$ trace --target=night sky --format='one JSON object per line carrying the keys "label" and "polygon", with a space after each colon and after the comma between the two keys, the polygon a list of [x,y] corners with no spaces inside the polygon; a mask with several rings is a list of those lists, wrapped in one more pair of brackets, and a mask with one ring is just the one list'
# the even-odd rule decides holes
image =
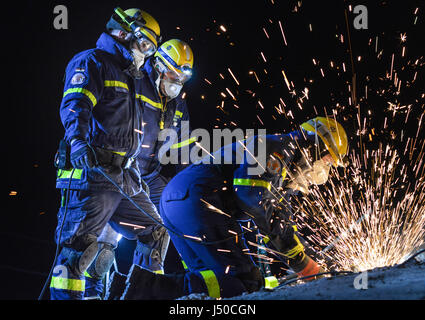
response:
{"label": "night sky", "polygon": [[[6,162],[3,166],[2,203],[0,230],[0,299],[37,299],[54,257],[55,245],[53,238],[60,193],[55,187],[54,155],[64,132],[59,116],[59,107],[63,91],[62,80],[67,63],[76,53],[93,47],[116,6],[126,9],[140,6],[158,20],[164,40],[178,38],[189,43],[194,53],[194,76],[184,87],[189,108],[192,128],[204,128],[210,130],[217,128],[266,128],[268,133],[287,132],[316,114],[337,112],[337,119],[346,125],[347,133],[354,138],[357,126],[357,110],[350,99],[348,88],[352,80],[352,69],[344,10],[347,8],[357,89],[356,96],[361,108],[361,118],[366,117],[368,127],[380,127],[388,111],[387,99],[397,99],[400,104],[416,103],[420,108],[412,111],[411,119],[419,117],[423,111],[423,72],[410,68],[408,62],[424,55],[423,40],[425,6],[417,1],[292,1],[275,0],[243,1],[239,0],[223,1],[176,1],[34,1],[10,2],[2,9],[7,18],[2,20],[3,52],[7,53],[2,65],[3,117],[3,155]],[[384,74],[390,70],[392,53],[396,56],[394,65],[403,79],[412,79],[416,70],[415,84],[403,89],[400,95],[388,90],[382,96],[377,89],[391,87]],[[368,7],[368,30],[354,30],[353,25],[354,14],[347,7],[363,4]],[[134,242],[122,239],[117,254],[120,271],[126,272],[131,258]],[[69,25],[67,30],[55,30],[53,26],[53,10],[56,5],[65,5],[68,9]],[[406,125],[394,119],[391,129],[397,132]],[[389,133],[377,130],[376,134],[385,140]],[[302,98],[304,89],[308,87],[308,99]],[[278,113],[279,104],[285,108],[285,114]],[[282,70],[290,83],[291,91],[285,82]],[[406,132],[416,132],[416,128],[405,127]],[[407,34],[407,41],[401,42],[401,34]],[[365,97],[365,85],[369,91]],[[232,72],[239,84],[231,77]],[[174,267],[165,265],[170,271]]]}

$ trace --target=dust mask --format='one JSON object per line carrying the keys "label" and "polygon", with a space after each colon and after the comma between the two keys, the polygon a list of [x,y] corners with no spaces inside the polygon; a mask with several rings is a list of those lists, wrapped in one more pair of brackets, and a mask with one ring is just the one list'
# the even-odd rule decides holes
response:
{"label": "dust mask", "polygon": [[163,92],[168,98],[172,99],[178,96],[183,86],[182,84],[175,82],[170,81],[165,79],[162,79],[163,86],[162,87],[164,92]]}

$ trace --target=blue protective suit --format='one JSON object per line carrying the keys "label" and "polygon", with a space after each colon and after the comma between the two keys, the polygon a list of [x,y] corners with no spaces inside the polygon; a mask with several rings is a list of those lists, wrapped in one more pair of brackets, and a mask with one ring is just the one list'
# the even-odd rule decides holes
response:
{"label": "blue protective suit", "polygon": [[[164,189],[160,205],[160,213],[166,226],[172,230],[170,237],[188,268],[188,272],[185,277],[184,294],[196,292],[204,292],[214,297],[234,296],[246,291],[258,290],[262,284],[262,277],[250,256],[241,233],[247,231],[241,228],[238,220],[252,220],[251,226],[256,225],[260,234],[270,240],[275,249],[292,257],[303,254],[303,247],[295,234],[290,221],[291,213],[289,202],[294,191],[284,188],[287,182],[286,175],[292,164],[300,156],[296,150],[294,139],[301,140],[298,131],[290,134],[260,136],[246,142],[248,144],[257,143],[259,139],[266,142],[266,171],[259,175],[248,174],[248,169],[255,165],[249,160],[250,155],[237,143],[226,146],[212,155],[216,158],[221,157],[232,164],[193,164],[176,175]],[[206,244],[192,238],[202,239]],[[241,161],[236,163],[238,156]]]}
{"label": "blue protective suit", "polygon": [[[60,110],[60,115],[65,131],[65,139],[68,143],[75,138],[86,140],[101,154],[113,155],[109,160],[124,159],[123,166],[115,166],[114,162],[103,164],[100,156],[99,161],[104,169],[123,190],[149,214],[160,221],[160,216],[142,186],[140,171],[135,159],[141,150],[143,137],[143,119],[140,94],[141,86],[128,70],[133,59],[130,53],[124,46],[113,39],[110,35],[103,33],[97,42],[96,48],[81,52],[72,58],[66,69],[64,92]],[[55,239],[63,248],[54,270],[51,283],[51,299],[82,299],[85,289],[84,271],[77,265],[87,254],[89,248],[94,248],[94,243],[108,222],[118,232],[128,239],[137,239],[143,243],[158,226],[150,218],[140,213],[96,168],[90,169],[58,170],[57,187],[62,189],[62,203],[58,215],[58,226],[56,230]],[[69,200],[66,202],[66,190],[70,185]]]}

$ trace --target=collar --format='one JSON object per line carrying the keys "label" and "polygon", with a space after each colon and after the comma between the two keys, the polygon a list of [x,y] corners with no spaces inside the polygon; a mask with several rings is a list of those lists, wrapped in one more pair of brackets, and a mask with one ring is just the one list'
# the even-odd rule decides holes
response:
{"label": "collar", "polygon": [[113,38],[113,37],[106,33],[102,33],[98,40],[96,44],[97,48],[107,52],[114,56],[118,61],[126,67],[133,62],[133,58],[130,52],[121,44]]}

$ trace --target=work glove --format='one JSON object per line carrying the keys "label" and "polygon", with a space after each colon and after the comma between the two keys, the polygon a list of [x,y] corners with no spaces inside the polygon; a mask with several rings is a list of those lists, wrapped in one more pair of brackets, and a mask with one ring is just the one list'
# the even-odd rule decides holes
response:
{"label": "work glove", "polygon": [[[313,276],[313,275],[322,273],[326,271],[323,267],[319,265],[312,259],[309,256],[305,255],[304,256],[297,266],[292,268],[298,275],[298,277],[302,277]],[[303,281],[310,281],[324,277],[321,275],[319,276],[318,276],[307,278]]]}
{"label": "work glove", "polygon": [[95,164],[95,157],[93,149],[90,147],[86,141],[79,139],[74,139],[71,143],[71,147],[70,160],[73,167],[78,169],[89,168],[93,168]]}

